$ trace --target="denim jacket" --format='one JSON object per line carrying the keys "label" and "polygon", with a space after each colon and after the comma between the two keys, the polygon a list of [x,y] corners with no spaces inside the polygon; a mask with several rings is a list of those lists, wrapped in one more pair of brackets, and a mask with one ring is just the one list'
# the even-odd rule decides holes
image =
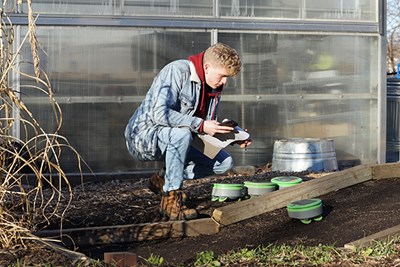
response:
{"label": "denim jacket", "polygon": [[[187,60],[176,60],[165,66],[155,78],[150,88],[141,104],[131,117],[125,130],[126,144],[129,152],[134,158],[142,160],[153,160],[157,159],[157,131],[163,127],[186,127],[194,133],[198,133],[204,119],[193,116],[200,102],[201,82],[191,61]],[[215,119],[217,109],[220,98],[219,93],[216,97],[211,99],[208,111],[205,119]]]}

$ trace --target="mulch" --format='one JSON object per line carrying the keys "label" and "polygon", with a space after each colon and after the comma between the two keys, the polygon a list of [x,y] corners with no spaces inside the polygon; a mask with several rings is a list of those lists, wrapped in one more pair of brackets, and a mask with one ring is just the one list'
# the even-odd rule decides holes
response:
{"label": "mulch", "polygon": [[[224,254],[230,251],[243,248],[254,248],[271,244],[278,244],[316,246],[321,244],[341,247],[348,243],[400,224],[400,213],[396,211],[400,205],[400,177],[369,181],[319,196],[323,204],[323,217],[322,221],[305,224],[298,220],[289,217],[285,207],[226,226],[222,226],[217,234],[180,238],[170,238],[148,241],[102,245],[67,247],[94,259],[103,259],[105,252],[132,252],[145,259],[153,255],[163,257],[166,262],[174,266],[190,266],[194,261],[198,252],[213,251],[215,255]],[[89,182],[73,187],[73,198],[64,216],[62,225],[63,229],[72,228],[134,224],[168,221],[158,213],[160,197],[152,193],[147,187],[148,177],[136,179],[114,179],[104,182]],[[197,180],[186,180],[183,188],[190,198],[189,205],[195,206],[202,217],[210,217],[216,208],[231,204],[236,200],[221,202],[210,200],[213,183],[243,183],[247,181],[268,181],[276,176],[289,175],[301,177],[304,182],[329,174],[305,172],[299,173],[281,173],[272,171],[266,166],[259,168],[250,167],[242,169],[238,172],[222,176],[209,177]],[[68,261],[68,256],[54,253],[54,249],[45,248],[33,242],[28,245],[29,249],[1,255],[10,262],[16,259],[24,258],[33,264],[48,262],[60,263]],[[47,224],[40,227],[47,230],[60,228],[59,216],[53,216]],[[68,202],[66,198],[58,204],[61,211],[67,206]],[[68,195],[67,189],[64,195]]]}
{"label": "mulch", "polygon": [[[400,214],[397,210],[400,204],[400,178],[395,177],[389,179],[373,180],[342,189],[319,197],[323,202],[323,208],[324,212],[322,221],[305,224],[298,220],[290,218],[285,208],[276,210],[242,221],[221,228],[218,234],[193,237],[175,238],[101,246],[78,247],[78,251],[83,253],[92,258],[103,259],[104,252],[121,251],[135,252],[140,257],[147,258],[153,255],[158,255],[164,258],[169,263],[189,265],[195,260],[196,253],[212,250],[216,255],[240,248],[254,248],[271,244],[305,245],[312,246],[323,244],[341,247],[345,244],[400,224]],[[74,188],[74,198],[64,218],[63,227],[68,228],[131,224],[166,221],[168,219],[159,215],[158,210],[160,198],[147,189],[147,178],[129,180],[113,180],[109,182],[85,184]],[[196,206],[202,217],[209,217],[216,208],[231,204],[230,200],[226,202],[211,201],[212,184],[218,182],[241,183],[245,181],[266,181],[274,177],[282,175],[295,175],[302,178],[306,182],[311,179],[315,179],[328,173],[279,173],[268,170],[257,170],[256,172],[244,175],[231,174],[224,176],[210,177],[202,179],[185,181],[184,189],[191,198],[191,205]],[[47,228],[58,228],[58,222],[54,220]]]}

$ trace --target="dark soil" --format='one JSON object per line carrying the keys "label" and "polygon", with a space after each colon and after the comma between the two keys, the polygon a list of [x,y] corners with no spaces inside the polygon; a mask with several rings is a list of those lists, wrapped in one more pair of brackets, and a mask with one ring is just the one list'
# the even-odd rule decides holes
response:
{"label": "dark soil", "polygon": [[[312,246],[320,244],[333,245],[340,247],[345,244],[394,226],[400,224],[400,212],[397,212],[400,205],[400,178],[370,181],[340,190],[319,197],[323,202],[324,212],[323,221],[304,224],[300,221],[289,217],[285,208],[280,209],[227,226],[222,227],[218,234],[174,239],[169,239],[104,246],[81,247],[77,250],[92,258],[103,259],[103,252],[120,251],[128,251],[136,253],[139,257],[148,258],[151,254],[162,256],[169,264],[182,264],[186,266],[193,262],[198,252],[212,250],[216,254],[225,253],[236,248],[252,248],[273,243],[285,243],[291,245],[299,244]],[[69,209],[65,215],[63,227],[67,228],[130,224],[165,221],[158,213],[158,207],[160,198],[147,189],[147,178],[136,180],[114,180],[110,182],[85,184],[74,188],[74,198]],[[295,175],[302,178],[304,182],[328,174],[326,173],[278,173],[259,168],[255,174],[250,168],[248,173],[243,175],[231,174],[226,176],[212,177],[197,180],[185,181],[184,189],[191,199],[189,205],[197,207],[202,217],[210,217],[214,209],[221,206],[232,204],[232,202],[219,202],[211,201],[212,184],[217,182],[234,183],[249,181],[267,181],[274,177],[282,175]],[[46,229],[57,228],[59,224],[55,221]]]}

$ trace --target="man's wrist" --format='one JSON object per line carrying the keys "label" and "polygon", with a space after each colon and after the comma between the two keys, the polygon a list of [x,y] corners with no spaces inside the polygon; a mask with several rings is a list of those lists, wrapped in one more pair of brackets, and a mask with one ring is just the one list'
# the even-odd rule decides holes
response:
{"label": "man's wrist", "polygon": [[202,120],[202,121],[199,128],[199,133],[203,134],[204,132],[204,120]]}

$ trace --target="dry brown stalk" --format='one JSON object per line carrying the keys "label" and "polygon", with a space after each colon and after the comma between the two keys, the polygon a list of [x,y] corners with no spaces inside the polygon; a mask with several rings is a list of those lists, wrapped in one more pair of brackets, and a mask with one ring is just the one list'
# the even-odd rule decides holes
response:
{"label": "dry brown stalk", "polygon": [[[0,250],[25,248],[25,240],[34,238],[30,233],[36,229],[37,225],[45,223],[53,216],[59,216],[62,224],[62,218],[67,209],[72,198],[72,191],[68,180],[63,170],[60,159],[64,150],[71,150],[76,156],[79,169],[82,161],[77,151],[71,146],[66,138],[58,134],[62,121],[62,110],[56,101],[47,75],[41,70],[38,50],[40,46],[35,34],[35,17],[32,10],[32,0],[27,0],[29,25],[27,34],[22,39],[20,44],[14,44],[14,29],[12,24],[4,10],[5,0],[0,10],[1,27],[0,34],[0,58],[1,62],[0,89],[0,223]],[[46,132],[41,126],[30,110],[20,98],[20,92],[16,90],[9,78],[11,74],[23,77],[23,81],[30,80],[36,82],[29,85],[29,90],[36,90],[49,98],[49,104],[52,108],[52,116],[57,123],[54,132]],[[23,63],[18,61],[21,48],[25,45],[30,45],[33,63],[29,64],[33,69],[34,76],[21,72],[20,68]],[[27,171],[36,178],[35,186],[27,186],[24,182],[27,178]],[[21,133],[19,137],[12,128],[19,127]],[[68,195],[60,188],[63,184],[68,190]],[[67,204],[60,207],[59,203],[68,199]],[[44,186],[50,193],[44,194]],[[21,5],[23,1],[19,0],[17,5]]]}

